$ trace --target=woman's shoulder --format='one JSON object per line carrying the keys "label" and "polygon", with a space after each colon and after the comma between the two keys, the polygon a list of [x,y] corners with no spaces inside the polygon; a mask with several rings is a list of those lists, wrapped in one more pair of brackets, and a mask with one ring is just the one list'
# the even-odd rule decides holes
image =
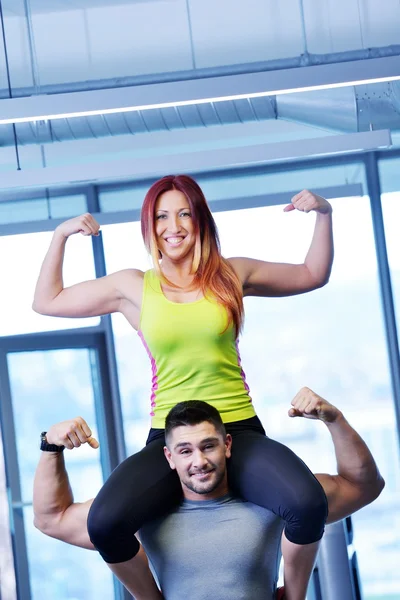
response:
{"label": "woman's shoulder", "polygon": [[253,260],[246,257],[232,257],[225,259],[225,260],[235,272],[238,277],[243,283],[249,264]]}
{"label": "woman's shoulder", "polygon": [[143,280],[146,272],[145,272],[141,270],[132,268],[128,268],[128,269],[119,270],[112,275],[116,278],[117,278],[122,281],[127,281],[132,282],[133,280],[138,281]]}

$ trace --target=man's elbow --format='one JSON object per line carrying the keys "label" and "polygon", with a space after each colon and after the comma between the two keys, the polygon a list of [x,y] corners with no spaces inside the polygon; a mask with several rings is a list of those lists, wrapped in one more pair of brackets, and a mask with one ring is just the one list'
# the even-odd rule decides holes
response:
{"label": "man's elbow", "polygon": [[54,517],[47,517],[36,515],[34,515],[33,523],[35,528],[39,530],[42,533],[50,537],[57,538],[57,540],[60,536],[56,534],[59,532],[59,519]]}
{"label": "man's elbow", "polygon": [[378,474],[374,492],[375,492],[375,497],[372,499],[374,500],[378,498],[383,490],[385,486],[385,481],[383,477],[379,474]]}
{"label": "man's elbow", "polygon": [[385,481],[383,477],[378,473],[378,474],[374,482],[372,482],[367,485],[363,486],[362,494],[363,500],[363,505],[367,505],[375,501],[379,497],[383,490],[385,486]]}

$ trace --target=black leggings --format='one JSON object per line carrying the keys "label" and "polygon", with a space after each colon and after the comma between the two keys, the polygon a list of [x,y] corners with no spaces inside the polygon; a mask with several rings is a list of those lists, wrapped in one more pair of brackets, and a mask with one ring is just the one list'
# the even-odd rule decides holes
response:
{"label": "black leggings", "polygon": [[[232,455],[228,462],[228,477],[230,490],[246,500],[269,509],[285,520],[285,535],[291,541],[298,544],[309,544],[322,538],[327,514],[327,500],[322,487],[303,461],[285,446],[265,436],[265,432],[258,418],[254,417],[243,421],[225,424],[227,431],[233,437]],[[109,563],[124,562],[134,557],[140,548],[135,535],[143,523],[165,514],[178,505],[182,497],[182,489],[176,472],[171,470],[163,454],[164,431],[160,429],[151,429],[145,448],[127,459],[115,469],[92,504],[88,518],[88,530],[90,539],[105,561]]]}

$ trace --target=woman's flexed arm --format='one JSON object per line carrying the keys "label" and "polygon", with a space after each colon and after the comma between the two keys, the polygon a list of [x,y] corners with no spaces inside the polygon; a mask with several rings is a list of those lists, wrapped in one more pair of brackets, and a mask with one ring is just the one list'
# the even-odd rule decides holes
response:
{"label": "woman's flexed arm", "polygon": [[64,289],[62,272],[65,246],[69,236],[78,233],[87,236],[98,235],[99,225],[95,219],[89,214],[83,215],[66,221],[56,228],[49,248],[42,265],[36,286],[32,308],[38,313],[51,316],[68,317],[88,317],[111,313],[118,311],[120,302],[124,296],[123,289],[124,271],[101,278],[76,284]]}
{"label": "woman's flexed arm", "polygon": [[297,264],[274,263],[246,258],[233,258],[229,260],[243,283],[244,296],[285,296],[303,293],[324,286],[329,280],[333,259],[332,209],[330,204],[323,198],[305,190],[293,197],[291,204],[285,208],[285,213],[295,209],[306,213],[312,211],[316,212],[316,222],[313,237],[306,257],[303,263]]}

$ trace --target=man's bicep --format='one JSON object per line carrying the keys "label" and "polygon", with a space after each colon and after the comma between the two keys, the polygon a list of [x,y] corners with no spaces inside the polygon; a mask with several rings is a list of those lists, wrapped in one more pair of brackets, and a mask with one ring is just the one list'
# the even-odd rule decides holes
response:
{"label": "man's bicep", "polygon": [[335,522],[345,518],[360,509],[371,501],[367,499],[367,496],[360,487],[355,485],[338,475],[320,474],[315,475],[325,491],[328,503],[328,513],[327,524]]}
{"label": "man's bicep", "polygon": [[95,548],[90,540],[87,528],[87,521],[89,510],[93,501],[92,499],[82,503],[75,503],[68,507],[67,509],[52,526],[50,530],[45,532],[50,536],[70,544],[84,548],[94,550]]}

